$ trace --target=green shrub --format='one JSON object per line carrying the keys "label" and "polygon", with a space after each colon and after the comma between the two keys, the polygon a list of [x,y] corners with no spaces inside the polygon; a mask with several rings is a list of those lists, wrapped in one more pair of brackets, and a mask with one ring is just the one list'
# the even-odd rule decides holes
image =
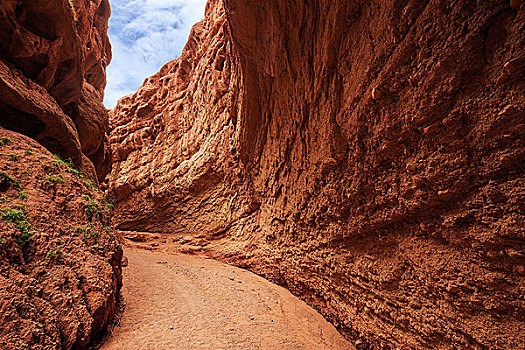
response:
{"label": "green shrub", "polygon": [[105,196],[104,199],[104,201],[108,210],[111,212],[114,210],[114,198],[113,198],[110,196]]}
{"label": "green shrub", "polygon": [[81,173],[76,169],[75,170],[72,160],[70,159],[63,160],[59,155],[55,154],[54,156],[55,160],[53,162],[53,166],[59,170],[60,170],[60,165],[62,165],[66,167],[68,172],[72,174],[73,175],[77,176]]}
{"label": "green shrub", "polygon": [[17,208],[9,209],[4,209],[0,215],[5,221],[16,223],[27,219],[27,216],[24,209],[20,209],[18,206]]}
{"label": "green shrub", "polygon": [[53,250],[48,252],[48,258],[52,260],[59,257],[61,253],[61,249],[59,248],[55,250]]}
{"label": "green shrub", "polygon": [[83,196],[86,201],[86,202],[84,206],[84,210],[88,219],[92,221],[94,217],[98,218],[99,220],[102,218],[102,214],[99,207],[99,203],[96,199],[92,199],[88,196]]}
{"label": "green shrub", "polygon": [[14,153],[10,153],[12,154],[8,154],[8,155],[11,159],[13,161],[17,161],[18,159],[18,155]]}
{"label": "green shrub", "polygon": [[19,245],[23,247],[25,247],[29,242],[33,234],[32,230],[31,232],[32,227],[30,223],[26,221],[24,221],[17,224],[17,228],[19,229],[21,234],[18,240]]}
{"label": "green shrub", "polygon": [[85,178],[84,181],[84,183],[87,189],[93,191],[99,191],[95,180],[89,178]]}
{"label": "green shrub", "polygon": [[96,230],[95,226],[91,223],[88,224],[81,227],[76,227],[76,233],[82,235],[83,240],[86,240],[93,239],[96,243],[100,237],[100,233]]}
{"label": "green shrub", "polygon": [[20,232],[20,236],[18,242],[21,246],[25,246],[29,242],[32,235],[32,228],[31,224],[27,221],[28,217],[25,208],[19,205],[9,209],[4,209],[0,215],[3,220],[13,223]]}
{"label": "green shrub", "polygon": [[11,144],[13,143],[11,139],[7,137],[3,137],[1,138],[0,139],[0,146],[3,146],[7,144]]}
{"label": "green shrub", "polygon": [[29,196],[27,193],[28,192],[22,191],[20,191],[18,194],[18,198],[20,199],[24,199],[24,200],[30,197]]}
{"label": "green shrub", "polygon": [[73,164],[71,159],[69,159],[63,160],[58,154],[54,154],[53,156],[55,160],[56,163],[59,163],[67,167],[73,167]]}
{"label": "green shrub", "polygon": [[0,191],[6,191],[9,187],[13,186],[16,188],[20,189],[21,185],[19,181],[15,179],[5,172],[1,171],[3,172],[0,172]]}
{"label": "green shrub", "polygon": [[34,155],[34,152],[30,150],[25,150],[25,153],[29,155]]}
{"label": "green shrub", "polygon": [[54,184],[52,185],[59,183],[65,183],[65,181],[61,175],[49,175],[45,180],[45,182],[49,184]]}

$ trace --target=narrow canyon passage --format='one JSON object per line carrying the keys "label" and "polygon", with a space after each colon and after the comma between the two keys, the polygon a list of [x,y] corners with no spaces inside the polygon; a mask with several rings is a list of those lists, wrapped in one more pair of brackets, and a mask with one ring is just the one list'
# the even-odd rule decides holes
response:
{"label": "narrow canyon passage", "polygon": [[125,252],[130,264],[124,270],[124,281],[123,294],[127,305],[121,320],[121,325],[116,327],[102,349],[106,350],[119,349],[252,349],[349,349],[353,348],[334,328],[316,312],[286,290],[248,271],[208,259],[185,255],[157,252],[128,247]]}
{"label": "narrow canyon passage", "polygon": [[[294,349],[525,350],[525,34],[525,0],[374,0],[1,0],[0,5],[0,350],[175,349]],[[127,303],[120,316],[120,299]]]}

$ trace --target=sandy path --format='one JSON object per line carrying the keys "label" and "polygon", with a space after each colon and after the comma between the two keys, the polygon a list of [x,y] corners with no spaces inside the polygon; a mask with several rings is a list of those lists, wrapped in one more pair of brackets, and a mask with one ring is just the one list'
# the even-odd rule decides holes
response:
{"label": "sandy path", "polygon": [[286,290],[250,272],[215,261],[186,255],[175,255],[128,248],[125,253],[129,260],[129,266],[124,269],[124,294],[127,304],[120,326],[115,328],[113,334],[102,348],[103,350],[124,349],[163,349],[244,349],[354,349],[332,326],[316,312]]}

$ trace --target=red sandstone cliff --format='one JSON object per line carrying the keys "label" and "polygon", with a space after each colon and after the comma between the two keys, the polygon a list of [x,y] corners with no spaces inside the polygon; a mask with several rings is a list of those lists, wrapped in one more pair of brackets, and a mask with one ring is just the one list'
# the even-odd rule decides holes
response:
{"label": "red sandstone cliff", "polygon": [[121,100],[112,115],[111,145],[115,160],[108,184],[117,198],[116,219],[121,229],[164,233],[163,243],[188,251],[200,251],[250,268],[282,284],[317,308],[360,348],[509,349],[525,347],[525,205],[525,76],[525,5],[520,1],[320,1],[262,1],[225,0],[208,2],[206,18],[195,26],[181,57],[167,64],[134,94]]}
{"label": "red sandstone cliff", "polygon": [[45,149],[35,141],[25,136],[0,128],[0,348],[4,350],[37,349],[85,349],[89,343],[101,337],[114,316],[121,284],[121,262],[122,250],[111,226],[111,206],[106,203],[103,194],[83,179],[77,171]]}
{"label": "red sandstone cliff", "polygon": [[[96,178],[103,179],[109,169],[108,115],[102,103],[105,84],[105,68],[112,57],[106,29],[110,11],[108,0],[2,0],[0,7],[0,349],[83,349],[102,335],[114,316],[121,284],[121,248],[111,224],[111,204],[106,203],[104,196],[95,186]],[[71,158],[73,165],[52,154],[57,153],[64,159]]]}
{"label": "red sandstone cliff", "polygon": [[113,169],[108,179],[110,190],[120,204],[117,217],[121,228],[179,233],[200,231],[209,232],[224,231],[233,221],[255,209],[255,204],[246,188],[235,149],[237,108],[240,104],[240,77],[234,69],[232,46],[225,33],[228,29],[224,10],[221,4],[212,2],[208,6],[206,20],[195,25],[180,58],[168,63],[155,75],[147,79],[142,87],[133,95],[122,98],[113,112],[111,122],[111,142],[113,146]]}
{"label": "red sandstone cliff", "polygon": [[108,128],[107,113],[102,103],[105,84],[105,68],[111,59],[111,50],[107,34],[107,23],[110,13],[108,0],[87,1],[83,0],[62,0],[58,1],[36,0],[13,1],[7,0],[0,5],[0,108],[2,112],[0,126],[26,135],[34,139],[53,152],[70,159],[90,176],[98,175],[99,179],[103,179],[110,167],[109,146],[106,132]]}

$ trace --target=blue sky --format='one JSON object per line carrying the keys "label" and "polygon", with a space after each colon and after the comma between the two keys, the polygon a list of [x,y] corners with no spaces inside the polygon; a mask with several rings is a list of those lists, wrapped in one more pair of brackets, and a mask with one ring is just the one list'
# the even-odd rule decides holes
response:
{"label": "blue sky", "polygon": [[157,72],[163,64],[179,56],[187,40],[192,25],[203,18],[206,0],[110,0],[112,11],[112,16],[109,23],[109,35],[112,46],[113,58],[107,70],[107,84],[104,103],[109,108],[114,107],[118,99],[135,91],[141,86],[145,78]]}

